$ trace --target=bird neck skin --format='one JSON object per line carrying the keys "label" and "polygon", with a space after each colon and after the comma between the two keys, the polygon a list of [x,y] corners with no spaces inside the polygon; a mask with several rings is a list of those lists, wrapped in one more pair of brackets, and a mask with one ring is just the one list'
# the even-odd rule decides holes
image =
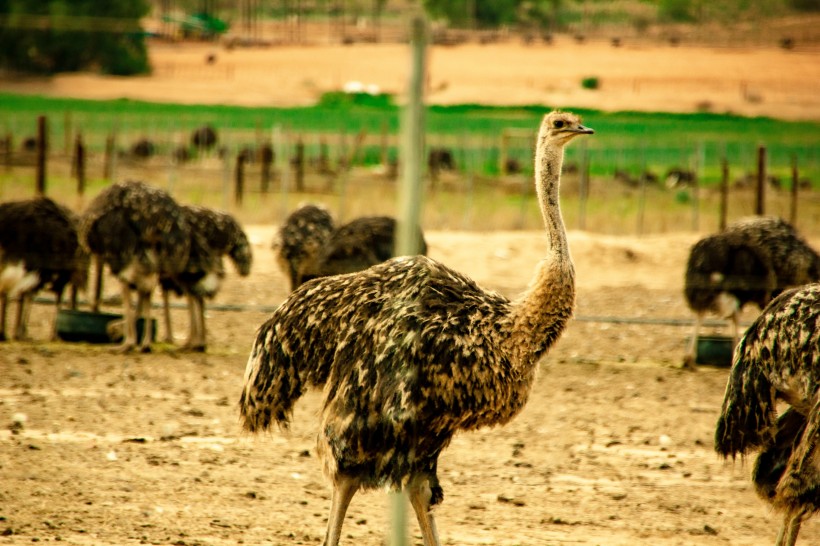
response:
{"label": "bird neck skin", "polygon": [[563,159],[563,146],[546,146],[540,141],[535,162],[535,178],[536,190],[547,234],[548,249],[545,257],[538,265],[534,276],[527,291],[513,303],[510,339],[510,355],[519,367],[535,367],[539,359],[560,335],[573,312],[575,297],[575,273],[566,237],[566,232],[559,205],[559,194],[560,176]]}

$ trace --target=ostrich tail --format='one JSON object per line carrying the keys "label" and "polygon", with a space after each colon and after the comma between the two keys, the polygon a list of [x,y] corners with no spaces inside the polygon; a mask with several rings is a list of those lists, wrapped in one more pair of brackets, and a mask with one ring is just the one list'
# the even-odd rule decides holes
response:
{"label": "ostrich tail", "polygon": [[760,367],[755,365],[754,361],[747,358],[746,344],[747,338],[743,337],[735,351],[733,364],[727,385],[721,413],[717,423],[715,438],[715,449],[721,456],[734,458],[738,454],[743,454],[757,447],[770,445],[773,439],[776,410],[773,386]]}
{"label": "ostrich tail", "polygon": [[288,428],[295,402],[304,392],[302,381],[296,368],[289,357],[284,353],[281,345],[275,336],[273,324],[269,320],[259,330],[248,360],[244,378],[244,384],[239,403],[240,417],[243,428],[250,432],[268,431],[273,421],[282,428]]}

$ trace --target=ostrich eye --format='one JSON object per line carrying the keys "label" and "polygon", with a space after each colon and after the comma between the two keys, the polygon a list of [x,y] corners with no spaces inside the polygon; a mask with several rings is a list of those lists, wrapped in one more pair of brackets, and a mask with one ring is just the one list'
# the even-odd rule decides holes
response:
{"label": "ostrich eye", "polygon": [[553,126],[558,129],[559,129],[564,127],[565,123],[563,120],[558,120],[554,121]]}

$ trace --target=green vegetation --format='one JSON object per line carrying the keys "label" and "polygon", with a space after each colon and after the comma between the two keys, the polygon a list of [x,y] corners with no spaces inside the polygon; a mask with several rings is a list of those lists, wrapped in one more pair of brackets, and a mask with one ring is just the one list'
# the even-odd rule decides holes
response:
{"label": "green vegetation", "polygon": [[98,68],[104,73],[116,75],[129,75],[149,72],[149,68],[144,36],[138,20],[149,13],[150,6],[146,0],[1,0],[0,5],[0,66],[24,72],[52,74],[58,72]]}
{"label": "green vegetation", "polygon": [[[121,146],[140,137],[152,138],[164,152],[195,128],[210,123],[219,130],[223,144],[236,149],[246,145],[254,145],[260,134],[266,141],[276,126],[293,135],[304,135],[307,155],[316,156],[317,135],[348,135],[348,147],[357,133],[366,135],[358,161],[367,164],[380,161],[381,135],[391,136],[389,155],[394,158],[401,110],[386,95],[326,96],[317,106],[296,108],[256,108],[216,105],[182,105],[151,103],[127,100],[97,101],[0,94],[0,135],[11,133],[16,143],[34,134],[37,115],[47,115],[52,142],[63,142],[67,130],[81,132],[91,151],[102,152],[109,132],[117,131]],[[669,168],[698,168],[706,185],[719,182],[721,157],[727,157],[734,177],[755,171],[757,146],[767,145],[769,172],[788,181],[793,156],[799,162],[801,177],[809,178],[815,187],[820,187],[820,123],[787,121],[705,113],[682,114],[625,112],[606,113],[592,110],[567,108],[582,115],[586,124],[596,129],[596,137],[588,141],[593,176],[611,176],[617,168],[636,175],[646,168],[662,177]],[[466,104],[455,106],[430,106],[426,114],[428,145],[444,145],[454,149],[458,166],[486,175],[497,175],[502,134],[509,134],[507,156],[518,160],[525,170],[531,169],[532,140],[539,119],[551,106],[493,107]],[[584,147],[578,146],[567,149],[567,160],[577,162]]]}

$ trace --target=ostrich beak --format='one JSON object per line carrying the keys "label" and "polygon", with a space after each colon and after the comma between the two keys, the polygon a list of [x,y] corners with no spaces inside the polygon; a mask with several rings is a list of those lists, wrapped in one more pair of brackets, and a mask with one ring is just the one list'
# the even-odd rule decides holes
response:
{"label": "ostrich beak", "polygon": [[579,124],[576,128],[573,129],[576,133],[581,134],[594,134],[594,130],[585,126]]}

